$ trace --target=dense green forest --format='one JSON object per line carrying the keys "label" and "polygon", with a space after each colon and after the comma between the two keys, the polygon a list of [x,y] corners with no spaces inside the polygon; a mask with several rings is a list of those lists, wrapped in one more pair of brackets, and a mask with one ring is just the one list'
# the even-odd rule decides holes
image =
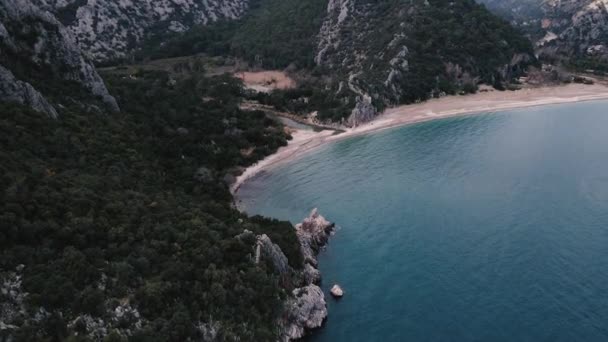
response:
{"label": "dense green forest", "polygon": [[[259,112],[244,112],[237,107],[243,92],[240,82],[227,76],[209,78],[197,73],[182,80],[173,80],[166,73],[146,72],[129,77],[108,75],[106,79],[123,112],[112,114],[83,114],[77,108],[65,108],[57,121],[18,105],[0,104],[0,274],[5,279],[22,263],[22,290],[28,293],[26,304],[30,314],[13,318],[19,324],[16,341],[86,341],[84,316],[101,319],[115,330],[105,340],[126,340],[117,332],[132,331],[131,341],[181,341],[200,337],[203,332],[195,324],[218,324],[218,340],[267,341],[276,337],[274,320],[281,314],[281,304],[289,284],[275,274],[270,265],[252,263],[253,238],[235,238],[246,229],[269,235],[287,254],[291,265],[301,265],[300,249],[294,231],[288,223],[257,217],[250,219],[233,208],[224,178],[232,169],[249,165],[285,144],[289,137],[278,123]],[[139,310],[140,317],[125,315],[117,321],[110,316],[119,305],[128,305]],[[31,319],[41,306],[48,312],[35,321]],[[9,294],[0,294],[0,302],[10,303]]]}

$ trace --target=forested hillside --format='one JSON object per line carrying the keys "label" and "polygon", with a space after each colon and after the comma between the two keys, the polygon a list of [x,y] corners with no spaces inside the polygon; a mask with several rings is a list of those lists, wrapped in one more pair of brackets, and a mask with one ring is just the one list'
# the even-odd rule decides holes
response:
{"label": "forested hillside", "polygon": [[232,208],[230,195],[222,179],[231,168],[250,164],[285,144],[288,137],[280,126],[260,112],[242,112],[237,106],[242,91],[239,82],[229,77],[207,78],[196,74],[184,80],[173,80],[163,73],[145,73],[131,77],[108,76],[109,87],[120,103],[123,112],[109,115],[82,114],[76,107],[64,111],[60,120],[52,120],[45,115],[17,105],[0,104],[0,274],[5,292],[0,295],[2,323],[14,328],[0,332],[0,338],[9,331],[18,341],[62,340],[70,336],[72,341],[99,340],[118,341],[130,336],[131,341],[183,341],[190,338],[203,339],[267,341],[277,337],[275,321],[281,312],[286,291],[271,267],[251,262],[255,238],[235,238],[246,229],[259,234],[266,233],[285,250],[293,265],[299,265],[301,257],[298,243],[291,225],[259,218],[253,221]]}
{"label": "forested hillside", "polygon": [[472,0],[415,0],[411,1],[393,0],[374,1],[358,0],[336,0],[330,2],[329,12],[322,27],[316,58],[317,64],[325,68],[333,75],[331,88],[337,98],[352,105],[355,109],[348,114],[348,122],[352,125],[368,120],[386,106],[421,101],[446,94],[475,91],[478,83],[493,85],[500,89],[522,73],[527,65],[535,62],[530,42],[506,22],[490,13]]}

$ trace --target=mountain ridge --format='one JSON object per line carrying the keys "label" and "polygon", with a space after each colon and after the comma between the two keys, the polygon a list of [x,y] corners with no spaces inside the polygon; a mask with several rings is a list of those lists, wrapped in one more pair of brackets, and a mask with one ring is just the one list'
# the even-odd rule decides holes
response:
{"label": "mountain ridge", "polygon": [[[56,106],[63,106],[73,102],[85,106],[102,105],[113,111],[119,110],[116,101],[109,93],[103,81],[92,64],[85,58],[67,30],[56,19],[51,13],[43,11],[27,0],[0,0],[0,63],[4,80],[0,96],[20,103],[29,104],[53,117],[57,116]],[[70,89],[67,94],[60,89]]]}
{"label": "mountain ridge", "polygon": [[320,38],[316,60],[318,64],[326,67],[331,73],[340,75],[332,89],[338,97],[349,98],[354,107],[346,121],[351,126],[369,120],[375,116],[375,112],[387,106],[419,101],[476,87],[478,83],[496,84],[502,82],[509,82],[524,69],[526,64],[534,60],[531,47],[507,23],[495,18],[473,1],[460,1],[424,0],[404,2],[400,1],[330,0],[328,7],[328,15],[319,34]]}
{"label": "mountain ridge", "polygon": [[81,48],[94,62],[107,62],[123,58],[134,49],[148,36],[157,31],[183,32],[195,25],[203,25],[220,20],[231,20],[240,17],[247,9],[249,0],[97,0],[32,0],[40,7],[56,14],[70,31]]}
{"label": "mountain ridge", "polygon": [[604,0],[573,0],[569,1],[551,0],[479,0],[491,10],[507,19],[514,25],[525,31],[535,43],[537,54],[550,62],[562,62],[569,64],[593,67],[594,64],[601,67],[603,71],[607,71],[608,51],[608,1]]}

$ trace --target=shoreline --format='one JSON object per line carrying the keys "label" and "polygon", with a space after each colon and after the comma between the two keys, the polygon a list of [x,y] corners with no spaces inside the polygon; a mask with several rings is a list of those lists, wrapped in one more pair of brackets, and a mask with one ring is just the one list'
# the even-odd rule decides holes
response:
{"label": "shoreline", "polygon": [[531,88],[527,88],[515,91],[490,91],[467,95],[454,95],[415,104],[405,105],[389,108],[377,116],[374,120],[353,128],[345,128],[344,132],[337,134],[330,130],[324,130],[320,132],[298,130],[292,135],[293,139],[275,153],[259,161],[245,170],[230,187],[230,191],[235,198],[241,186],[247,181],[260,173],[280,164],[297,158],[325,144],[356,136],[373,133],[392,128],[439,119],[467,115],[498,112],[508,110],[548,105],[572,103],[608,99],[608,86],[597,84],[591,85],[569,84],[565,85]]}

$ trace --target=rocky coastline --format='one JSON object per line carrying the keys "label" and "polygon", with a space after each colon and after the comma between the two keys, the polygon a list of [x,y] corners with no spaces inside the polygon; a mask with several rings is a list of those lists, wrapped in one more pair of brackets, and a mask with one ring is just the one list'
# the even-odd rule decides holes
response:
{"label": "rocky coastline", "polygon": [[292,291],[292,296],[287,299],[284,305],[284,311],[277,323],[280,333],[279,342],[287,342],[300,339],[312,330],[321,327],[328,314],[326,300],[323,292],[319,285],[321,281],[321,274],[317,267],[317,255],[327,243],[334,229],[335,225],[320,215],[317,209],[313,209],[309,216],[295,226],[296,231],[304,261],[301,270],[294,270],[287,264],[287,258],[278,246],[271,241],[267,235],[257,236],[254,259],[257,264],[266,257],[280,274],[290,274],[294,280],[295,287]]}

